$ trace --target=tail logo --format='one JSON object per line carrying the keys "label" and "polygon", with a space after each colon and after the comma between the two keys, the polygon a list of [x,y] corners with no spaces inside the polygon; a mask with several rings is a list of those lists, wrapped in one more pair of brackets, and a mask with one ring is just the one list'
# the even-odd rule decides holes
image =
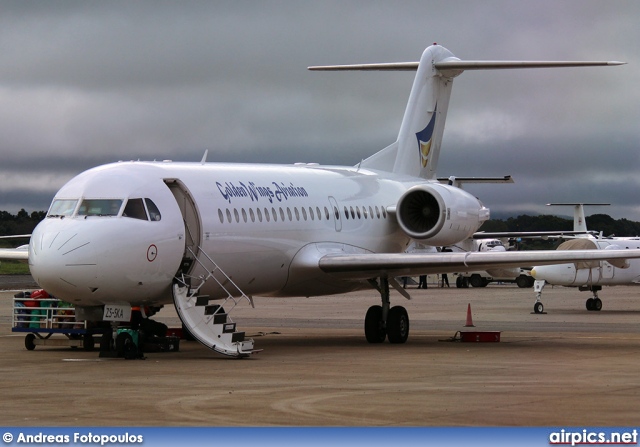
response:
{"label": "tail logo", "polygon": [[425,128],[416,134],[418,145],[419,154],[421,165],[424,169],[427,165],[431,148],[433,132],[435,127],[435,123],[436,117],[437,105],[429,122]]}

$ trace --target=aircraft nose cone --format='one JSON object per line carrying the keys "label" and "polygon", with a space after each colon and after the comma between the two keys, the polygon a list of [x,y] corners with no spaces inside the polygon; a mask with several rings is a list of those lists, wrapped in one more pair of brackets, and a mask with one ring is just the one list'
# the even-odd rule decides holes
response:
{"label": "aircraft nose cone", "polygon": [[96,279],[97,264],[88,235],[80,233],[72,228],[66,228],[54,219],[50,219],[40,224],[34,231],[31,240],[29,250],[29,261],[31,274],[39,285],[53,295],[62,299],[71,300],[79,293],[92,288],[91,281]]}

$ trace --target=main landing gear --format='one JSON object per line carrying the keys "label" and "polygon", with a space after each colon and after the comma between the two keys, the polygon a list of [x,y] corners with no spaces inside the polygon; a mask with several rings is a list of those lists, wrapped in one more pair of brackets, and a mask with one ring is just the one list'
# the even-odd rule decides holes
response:
{"label": "main landing gear", "polygon": [[382,343],[387,337],[390,343],[402,343],[406,342],[409,332],[409,319],[408,314],[405,308],[401,306],[390,307],[389,290],[389,280],[386,278],[380,278],[380,284],[374,281],[370,281],[373,286],[381,293],[382,305],[375,305],[370,307],[366,313],[364,327],[366,340],[370,343]]}
{"label": "main landing gear", "polygon": [[[598,291],[602,289],[602,286],[580,286],[578,290],[583,291],[589,290],[593,293],[593,297],[586,300],[586,309],[589,311],[600,311],[602,308],[602,302],[598,295]],[[543,280],[536,280],[534,283],[534,290],[536,293],[536,301],[534,304],[534,313],[539,314],[543,313],[544,307],[541,301],[541,294],[546,282]]]}
{"label": "main landing gear", "polygon": [[591,290],[593,294],[593,297],[586,300],[586,309],[589,311],[600,311],[602,308],[602,300],[598,297],[597,292],[603,288],[600,286],[592,286],[587,290]]}

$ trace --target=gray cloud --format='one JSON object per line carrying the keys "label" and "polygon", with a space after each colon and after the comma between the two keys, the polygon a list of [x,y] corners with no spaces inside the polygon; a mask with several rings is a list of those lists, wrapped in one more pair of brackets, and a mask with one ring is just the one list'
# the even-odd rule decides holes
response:
{"label": "gray cloud", "polygon": [[[210,161],[265,162],[291,163],[301,161],[353,165],[395,140],[413,78],[409,73],[311,73],[305,67],[316,64],[383,62],[417,60],[425,47],[436,40],[462,59],[626,60],[629,65],[605,68],[465,73],[454,82],[439,171],[440,175],[513,175],[517,184],[469,187],[495,212],[549,212],[545,202],[595,200],[613,204],[601,212],[640,221],[640,201],[637,196],[639,91],[640,63],[638,55],[640,3],[630,0],[603,5],[601,1],[527,2],[492,0],[481,2],[420,1],[386,2],[296,2],[292,1],[232,2],[184,1],[91,2],[73,1],[41,2],[3,1],[0,5],[0,158],[0,209],[46,209],[56,189],[78,172],[98,164],[125,159],[199,160],[208,148]],[[20,178],[34,182],[40,177],[39,185],[21,184]]]}

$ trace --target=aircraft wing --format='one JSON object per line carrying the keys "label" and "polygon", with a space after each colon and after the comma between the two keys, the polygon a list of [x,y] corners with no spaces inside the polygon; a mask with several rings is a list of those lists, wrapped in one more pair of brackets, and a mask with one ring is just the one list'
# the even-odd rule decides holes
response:
{"label": "aircraft wing", "polygon": [[597,232],[589,231],[578,231],[570,230],[568,231],[548,231],[526,232],[477,232],[472,235],[472,239],[502,238],[513,238],[517,237],[524,238],[549,238],[580,235],[591,234],[597,234]]}
{"label": "aircraft wing", "polygon": [[16,248],[0,248],[0,260],[17,260],[28,261],[28,245],[24,245]]}
{"label": "aircraft wing", "polygon": [[412,253],[390,254],[329,254],[319,258],[319,266],[322,271],[346,279],[367,279],[377,277],[415,276],[422,274],[451,273],[460,271],[483,270],[498,268],[559,264],[584,261],[614,260],[640,258],[640,250],[543,250],[537,251],[495,252],[433,253],[416,254]]}

